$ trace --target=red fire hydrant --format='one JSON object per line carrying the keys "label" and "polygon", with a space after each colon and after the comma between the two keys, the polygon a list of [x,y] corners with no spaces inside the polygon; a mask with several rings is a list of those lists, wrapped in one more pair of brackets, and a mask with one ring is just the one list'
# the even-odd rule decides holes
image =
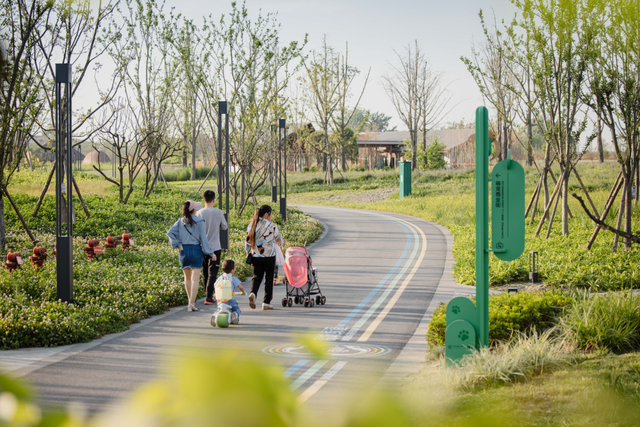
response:
{"label": "red fire hydrant", "polygon": [[10,272],[14,271],[15,269],[23,263],[20,252],[13,252],[11,247],[8,253],[4,258],[6,258],[6,262],[3,262],[3,266]]}
{"label": "red fire hydrant", "polygon": [[86,252],[86,255],[89,260],[96,259],[96,254],[102,254],[102,248],[98,246],[100,242],[98,239],[89,239],[86,243],[87,245],[88,246],[82,249]]}
{"label": "red fire hydrant", "polygon": [[109,235],[106,239],[105,248],[111,249],[116,248],[118,240],[117,241],[117,237]]}
{"label": "red fire hydrant", "polygon": [[121,237],[122,243],[121,247],[123,248],[121,249],[126,249],[130,247],[131,246],[135,246],[135,243],[130,233],[124,232]]}
{"label": "red fire hydrant", "polygon": [[29,257],[34,267],[42,267],[46,256],[46,251],[47,253],[46,247],[42,246],[38,246],[37,242],[36,242],[32,252],[33,252],[33,255]]}

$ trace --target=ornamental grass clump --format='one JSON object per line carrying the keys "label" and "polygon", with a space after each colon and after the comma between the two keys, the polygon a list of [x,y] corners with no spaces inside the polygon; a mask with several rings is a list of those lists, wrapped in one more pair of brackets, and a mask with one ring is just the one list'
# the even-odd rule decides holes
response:
{"label": "ornamental grass clump", "polygon": [[492,348],[485,347],[464,357],[454,376],[459,387],[468,390],[524,381],[528,381],[535,376],[550,372],[564,365],[570,361],[569,353],[571,349],[564,341],[552,338],[553,329],[540,333],[534,331],[528,335],[518,333],[511,341],[500,344]]}
{"label": "ornamental grass clump", "polygon": [[560,335],[566,340],[574,342],[577,347],[587,350],[598,350],[607,349],[615,353],[621,353],[640,349],[640,296],[627,291],[620,293],[611,293],[604,295],[589,295],[585,293],[576,294],[574,303],[566,308],[564,314],[559,322]]}

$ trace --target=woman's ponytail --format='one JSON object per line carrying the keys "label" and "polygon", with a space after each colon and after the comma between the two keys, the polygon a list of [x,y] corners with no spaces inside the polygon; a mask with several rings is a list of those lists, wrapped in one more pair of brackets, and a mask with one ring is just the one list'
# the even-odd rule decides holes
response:
{"label": "woman's ponytail", "polygon": [[263,205],[255,209],[254,215],[251,221],[250,226],[249,233],[248,237],[251,248],[255,248],[255,232],[259,218],[262,218],[264,215],[272,212],[272,208],[268,205]]}
{"label": "woman's ponytail", "polygon": [[184,218],[185,218],[187,223],[193,228],[194,222],[189,209],[190,205],[190,201],[186,201],[183,205],[182,213]]}

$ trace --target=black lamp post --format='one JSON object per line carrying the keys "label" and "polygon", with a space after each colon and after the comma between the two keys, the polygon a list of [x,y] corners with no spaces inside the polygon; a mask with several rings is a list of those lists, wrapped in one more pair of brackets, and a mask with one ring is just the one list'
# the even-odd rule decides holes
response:
{"label": "black lamp post", "polygon": [[[286,151],[287,145],[286,119],[282,118],[284,119],[279,119],[279,140],[283,147],[280,151],[284,159],[284,167],[281,169],[284,169],[284,195],[283,197],[282,184],[282,170],[280,173],[280,213],[283,221],[286,221],[286,209],[287,205],[286,203],[287,187],[286,172],[287,163],[286,159],[287,153]],[[285,134],[281,138],[281,130]],[[282,168],[282,161],[280,161],[280,165]]]}
{"label": "black lamp post", "polygon": [[[228,105],[227,101],[219,101],[218,106],[218,187],[219,207],[222,211],[222,198],[223,180],[225,184],[224,186],[226,198],[225,214],[225,218],[228,224],[229,216],[229,132],[229,126]],[[221,248],[228,250],[229,248],[229,229],[225,230],[220,230],[220,238]],[[225,115],[225,162],[224,164],[225,168],[224,175],[222,169],[223,162],[222,145],[222,115]]]}
{"label": "black lamp post", "polygon": [[271,163],[271,169],[272,167],[271,176],[271,187],[272,203],[277,203],[278,199],[278,191],[276,183],[276,174],[278,170],[278,157],[279,149],[278,147],[279,141],[276,141],[277,129],[277,125],[271,125],[271,132],[272,140],[275,142],[274,147],[274,159]]}
{"label": "black lamp post", "polygon": [[[71,160],[72,148],[72,117],[71,113],[72,83],[72,69],[71,64],[56,64],[55,89],[55,104],[56,108],[55,123],[56,153],[56,237],[57,281],[57,299],[69,303],[73,301],[73,224],[71,219],[72,211],[72,164]],[[66,201],[64,196],[66,192]]]}
{"label": "black lamp post", "polygon": [[538,283],[538,252],[536,251],[530,251],[529,254],[529,274],[530,282],[533,283]]}

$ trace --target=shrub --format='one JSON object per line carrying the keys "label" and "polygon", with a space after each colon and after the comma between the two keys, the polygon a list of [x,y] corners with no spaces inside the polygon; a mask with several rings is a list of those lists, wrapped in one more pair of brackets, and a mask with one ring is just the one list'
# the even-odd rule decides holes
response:
{"label": "shrub", "polygon": [[551,339],[551,329],[539,334],[535,329],[530,335],[519,333],[512,341],[505,343],[501,343],[493,348],[485,347],[464,357],[460,363],[462,367],[456,374],[457,384],[464,389],[473,389],[515,382],[526,381],[535,376],[554,370],[566,363],[568,356],[564,349],[563,343]]}
{"label": "shrub", "polygon": [[577,294],[575,303],[565,309],[565,313],[560,320],[559,325],[560,333],[564,338],[573,342],[578,346],[587,350],[596,349],[608,349],[617,353],[640,349],[640,297],[629,292],[588,297],[587,294]]}
{"label": "shrub", "polygon": [[306,166],[302,168],[302,172],[305,173],[309,172],[310,171],[309,167]]}
{"label": "shrub", "polygon": [[191,168],[181,168],[168,171],[163,171],[165,179],[169,182],[178,181],[186,181],[190,180],[191,176]]}
{"label": "shrub", "polygon": [[310,172],[317,172],[318,170],[317,166],[313,165],[315,166],[312,166],[309,168]]}
{"label": "shrub", "polygon": [[[572,302],[572,298],[560,293],[511,293],[489,296],[489,335],[493,345],[498,341],[508,341],[514,332],[521,332],[526,333],[533,330],[543,332],[555,325],[557,317],[561,314],[564,307]],[[427,342],[432,346],[444,344],[446,325],[446,305],[442,304],[434,311],[427,334]]]}

